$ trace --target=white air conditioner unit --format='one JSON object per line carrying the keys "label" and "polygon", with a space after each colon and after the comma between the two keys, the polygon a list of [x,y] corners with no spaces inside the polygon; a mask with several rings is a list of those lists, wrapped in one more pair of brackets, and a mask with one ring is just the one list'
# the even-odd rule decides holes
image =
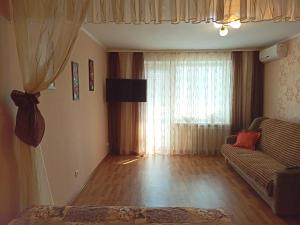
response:
{"label": "white air conditioner unit", "polygon": [[270,47],[260,51],[259,56],[259,60],[264,63],[270,62],[276,60],[283,58],[287,56],[287,44],[283,43],[279,43],[279,44],[274,45]]}

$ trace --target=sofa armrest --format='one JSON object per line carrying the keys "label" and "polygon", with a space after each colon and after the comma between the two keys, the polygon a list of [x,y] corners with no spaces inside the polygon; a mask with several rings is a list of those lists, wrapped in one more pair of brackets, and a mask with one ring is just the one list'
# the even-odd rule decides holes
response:
{"label": "sofa armrest", "polygon": [[229,135],[231,136],[227,136],[226,139],[226,144],[234,144],[236,141],[237,135]]}
{"label": "sofa armrest", "polygon": [[273,209],[276,214],[283,215],[300,215],[300,167],[289,168],[284,170],[278,171],[275,176],[274,183],[274,202]]}

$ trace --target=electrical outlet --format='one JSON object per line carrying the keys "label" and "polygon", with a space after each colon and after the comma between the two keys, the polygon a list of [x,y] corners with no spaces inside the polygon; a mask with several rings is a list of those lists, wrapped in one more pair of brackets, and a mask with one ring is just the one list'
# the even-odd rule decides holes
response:
{"label": "electrical outlet", "polygon": [[80,176],[79,175],[79,170],[75,170],[74,175],[76,177]]}

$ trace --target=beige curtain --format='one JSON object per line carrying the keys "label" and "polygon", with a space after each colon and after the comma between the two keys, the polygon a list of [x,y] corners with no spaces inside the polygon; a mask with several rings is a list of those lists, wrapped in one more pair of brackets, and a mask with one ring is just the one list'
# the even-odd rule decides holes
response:
{"label": "beige curtain", "polygon": [[[12,0],[13,12],[13,17],[18,54],[23,82],[23,87],[26,93],[35,94],[47,88],[60,74],[64,68],[76,39],[79,30],[85,18],[89,0],[70,0],[66,1],[56,0]],[[20,207],[23,209],[34,204],[52,204],[53,201],[43,158],[43,152],[40,146],[35,149],[19,141],[16,151],[19,168],[20,190]]]}
{"label": "beige curtain", "polygon": [[[240,12],[239,18],[243,22],[256,21],[264,21],[268,20],[281,21],[294,21],[300,19],[300,0],[237,0],[241,3],[239,4]],[[233,3],[236,0],[232,0]]]}
{"label": "beige curtain", "polygon": [[[120,123],[120,154],[125,155],[127,155],[133,153],[134,135],[134,129],[133,124],[134,126],[133,105],[137,103],[126,102],[122,102],[121,104],[120,102],[120,112],[121,116]],[[120,78],[127,79],[133,78],[132,77],[132,57],[133,53],[119,53],[120,63]]]}
{"label": "beige curtain", "polygon": [[87,22],[96,23],[131,23],[135,24],[144,23],[160,23],[164,21],[168,21],[172,23],[187,22],[195,23],[213,21],[221,22],[225,23],[229,20],[241,20],[241,22],[260,21],[270,20],[279,21],[294,21],[300,19],[300,4],[299,0],[92,0],[92,3],[89,8],[87,16]]}
{"label": "beige curtain", "polygon": [[[134,102],[109,102],[109,128],[111,151],[116,154],[126,155],[133,154],[137,155],[139,154],[143,154],[143,152],[140,148],[139,140],[141,111],[144,103]],[[109,78],[135,79],[143,79],[144,71],[144,64],[143,53],[110,53],[109,58]]]}
{"label": "beige curtain", "polygon": [[233,72],[233,90],[232,113],[232,119],[231,132],[236,133],[244,129],[248,128],[251,123],[253,119],[263,116],[263,96],[264,68],[263,64],[259,60],[259,52],[248,51],[246,52],[232,52]]}

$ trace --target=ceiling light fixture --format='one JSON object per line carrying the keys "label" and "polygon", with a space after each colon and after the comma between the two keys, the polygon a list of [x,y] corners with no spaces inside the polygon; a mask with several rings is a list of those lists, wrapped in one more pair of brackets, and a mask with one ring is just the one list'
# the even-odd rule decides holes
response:
{"label": "ceiling light fixture", "polygon": [[226,36],[228,33],[228,29],[226,25],[222,25],[222,27],[221,27],[219,32],[220,36]]}
{"label": "ceiling light fixture", "polygon": [[230,18],[220,23],[214,22],[213,23],[214,27],[218,29],[220,29],[219,32],[220,36],[226,36],[229,32],[228,27],[230,27],[234,29],[237,29],[241,27],[241,23],[237,16],[232,15]]}

